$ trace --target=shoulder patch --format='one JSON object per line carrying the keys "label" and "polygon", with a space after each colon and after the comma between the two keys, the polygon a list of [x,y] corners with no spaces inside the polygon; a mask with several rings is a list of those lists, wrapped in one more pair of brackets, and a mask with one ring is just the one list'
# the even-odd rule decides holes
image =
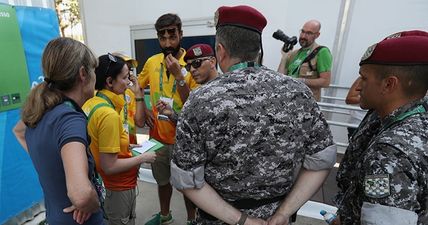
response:
{"label": "shoulder patch", "polygon": [[390,195],[390,189],[389,174],[381,174],[377,175],[366,175],[364,179],[364,191],[366,196],[372,198],[382,198]]}

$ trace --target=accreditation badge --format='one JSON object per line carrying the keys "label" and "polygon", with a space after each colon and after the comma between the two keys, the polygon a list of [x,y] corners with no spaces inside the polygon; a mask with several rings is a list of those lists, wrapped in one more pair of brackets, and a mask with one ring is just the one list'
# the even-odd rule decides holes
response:
{"label": "accreditation badge", "polygon": [[389,174],[381,174],[377,175],[366,175],[364,179],[364,191],[366,196],[372,198],[382,198],[390,195],[390,185]]}
{"label": "accreditation badge", "polygon": [[123,123],[123,128],[126,133],[129,134],[129,124],[125,123]]}
{"label": "accreditation badge", "polygon": [[172,109],[173,107],[173,99],[171,98],[164,97],[160,97],[160,100],[164,102],[170,106]]}

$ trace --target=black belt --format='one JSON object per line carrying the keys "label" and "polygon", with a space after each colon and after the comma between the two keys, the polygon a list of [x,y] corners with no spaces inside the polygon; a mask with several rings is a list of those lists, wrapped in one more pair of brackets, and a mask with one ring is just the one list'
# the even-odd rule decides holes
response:
{"label": "black belt", "polygon": [[[280,201],[284,199],[286,195],[281,195],[283,196],[278,196],[273,198],[256,200],[257,199],[244,199],[233,201],[226,201],[230,204],[236,208],[241,209],[252,209],[257,208],[261,206]],[[198,211],[201,218],[212,221],[218,220],[218,219],[212,216],[201,209],[199,207]]]}

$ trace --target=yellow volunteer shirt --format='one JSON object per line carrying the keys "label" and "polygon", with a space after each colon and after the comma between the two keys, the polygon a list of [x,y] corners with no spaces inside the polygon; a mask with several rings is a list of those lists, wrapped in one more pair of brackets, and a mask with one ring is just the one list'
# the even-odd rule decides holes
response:
{"label": "yellow volunteer shirt", "polygon": [[[130,144],[137,144],[136,131],[136,127],[134,117],[136,113],[136,102],[135,95],[132,90],[128,89],[126,89],[124,97],[125,105],[121,111],[120,115],[121,115],[122,119],[127,122],[128,126],[128,132]],[[125,116],[125,111],[126,111],[126,115]],[[126,106],[126,110],[125,109]]]}
{"label": "yellow volunteer shirt", "polygon": [[[176,112],[180,112],[183,105],[183,103],[177,90],[175,77],[170,73],[169,79],[166,72],[167,70],[164,61],[164,53],[159,53],[149,58],[145,64],[143,69],[138,77],[138,81],[141,88],[144,88],[148,85],[150,85],[150,99],[155,120],[154,121],[154,128],[150,130],[150,136],[155,139],[167,144],[175,144],[175,137],[176,129],[175,124],[170,121],[158,120],[157,117],[158,113],[156,107],[156,103],[161,97],[172,98],[173,100],[173,107]],[[192,91],[195,87],[199,87],[188,71],[184,79]],[[183,53],[179,61],[180,64],[183,68],[186,64],[184,61],[185,50],[182,49]],[[162,75],[162,90],[161,87],[160,80]]]}
{"label": "yellow volunteer shirt", "polygon": [[[124,122],[119,114],[125,103],[123,95],[118,95],[110,91],[104,89],[99,92],[106,96],[110,100],[114,107],[114,109],[107,106],[100,107],[93,112],[90,116],[87,127],[91,139],[90,148],[96,163],[97,170],[100,174],[107,189],[116,191],[127,190],[134,188],[137,180],[138,166],[130,170],[120,173],[112,175],[106,175],[101,168],[100,161],[100,153],[108,153],[117,154],[118,158],[129,158],[133,156],[129,149],[129,142],[128,135],[123,128],[123,124]],[[91,111],[97,104],[105,103],[110,104],[109,101],[101,97],[95,96],[84,103],[82,109],[88,117]]]}

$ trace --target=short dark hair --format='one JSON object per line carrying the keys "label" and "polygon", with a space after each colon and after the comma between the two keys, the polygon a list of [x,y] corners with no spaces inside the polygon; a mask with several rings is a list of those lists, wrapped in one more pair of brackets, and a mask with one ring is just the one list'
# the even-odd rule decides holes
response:
{"label": "short dark hair", "polygon": [[155,24],[155,28],[157,32],[158,31],[163,28],[174,25],[176,25],[179,31],[181,31],[182,25],[182,24],[180,17],[176,14],[168,13],[163,15],[158,18]]}
{"label": "short dark hair", "polygon": [[257,59],[259,52],[261,48],[261,38],[260,34],[254,31],[247,29],[239,27],[233,26],[222,26],[217,28],[216,37],[216,42],[222,44],[225,48],[231,58],[237,58],[243,61],[253,61]]}
{"label": "short dark hair", "polygon": [[394,75],[398,77],[402,83],[402,87],[406,95],[409,97],[417,95],[425,95],[428,89],[428,65],[407,65],[402,66],[390,65],[376,65],[376,69],[379,74],[381,74],[380,78],[382,79],[386,78],[391,75]]}

